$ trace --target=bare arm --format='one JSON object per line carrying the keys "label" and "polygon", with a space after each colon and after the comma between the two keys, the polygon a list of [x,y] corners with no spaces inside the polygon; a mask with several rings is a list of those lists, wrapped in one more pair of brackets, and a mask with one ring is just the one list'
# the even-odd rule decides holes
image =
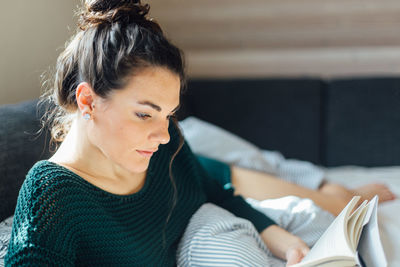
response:
{"label": "bare arm", "polygon": [[265,229],[261,234],[261,236],[267,246],[274,255],[278,257],[287,261],[287,266],[300,262],[303,257],[308,253],[309,249],[307,245],[298,237],[288,232],[282,228],[276,225],[272,225]]}

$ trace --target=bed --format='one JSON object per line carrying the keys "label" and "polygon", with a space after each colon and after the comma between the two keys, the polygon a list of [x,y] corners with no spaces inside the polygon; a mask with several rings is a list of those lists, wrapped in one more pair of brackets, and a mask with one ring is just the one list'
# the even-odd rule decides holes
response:
{"label": "bed", "polygon": [[[292,182],[311,188],[315,187],[315,182],[307,182],[307,180],[314,180],[321,175],[329,181],[341,184],[350,188],[354,188],[363,184],[379,182],[388,185],[395,194],[400,197],[400,166],[380,167],[367,167],[353,166],[325,167],[319,166],[295,159],[288,159],[282,156],[282,154],[276,151],[263,150],[248,141],[217,126],[194,117],[188,117],[180,123],[181,128],[193,151],[196,153],[231,164],[235,164],[244,167],[276,174]],[[400,217],[398,213],[400,210],[400,198],[380,204],[378,210],[378,221],[381,240],[389,266],[400,266],[400,256],[398,249],[400,246]],[[250,158],[250,161],[244,159],[244,157]],[[263,167],[268,164],[267,168]]]}
{"label": "bed", "polygon": [[[365,183],[379,181],[387,184],[400,197],[400,145],[397,141],[400,134],[400,79],[383,77],[340,80],[324,80],[304,77],[295,79],[219,80],[189,80],[187,91],[182,97],[182,106],[178,114],[180,122],[191,116],[217,126],[251,145],[250,148],[273,153],[281,153],[280,159],[291,164],[303,163],[304,172],[316,176],[323,174],[327,179],[352,187]],[[37,112],[37,100],[0,106],[0,188],[0,226],[3,230],[0,234],[0,267],[6,250],[6,239],[9,234],[11,219],[16,203],[16,198],[27,171],[37,160],[48,158],[51,153],[47,147],[48,135],[37,135],[41,111]],[[389,266],[400,266],[400,253],[396,253],[400,244],[400,199],[379,205],[379,222],[381,237]],[[212,139],[201,129],[194,129],[201,135],[208,138],[208,142],[197,145],[189,140],[190,144],[195,151],[205,148],[204,144],[210,144]],[[222,145],[227,140],[213,139]],[[228,152],[236,147],[224,147]],[[310,168],[315,171],[315,165],[319,171],[309,172]],[[223,153],[228,157],[230,153]]]}
{"label": "bed", "polygon": [[[183,120],[191,116],[216,126],[253,145],[245,147],[246,151],[255,147],[263,151],[280,152],[288,162],[306,162],[320,167],[327,179],[351,187],[374,182],[385,182],[396,195],[400,197],[400,110],[400,77],[356,77],[328,79],[310,77],[241,79],[198,79],[189,81],[187,91],[182,97],[182,106],[178,119]],[[378,214],[381,237],[389,266],[400,266],[400,215],[400,199],[379,205]],[[224,136],[222,140],[208,136],[207,141],[192,144],[192,148],[199,153],[209,153],[208,144],[222,144],[228,140]],[[204,130],[196,129],[200,135],[207,135]],[[227,151],[236,147],[229,146],[221,149]]]}

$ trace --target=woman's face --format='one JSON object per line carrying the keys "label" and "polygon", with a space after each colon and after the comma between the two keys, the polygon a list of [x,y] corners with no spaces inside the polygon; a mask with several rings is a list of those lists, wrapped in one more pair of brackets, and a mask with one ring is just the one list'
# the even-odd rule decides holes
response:
{"label": "woman's face", "polygon": [[89,141],[103,153],[106,158],[126,170],[136,173],[140,173],[147,170],[151,157],[157,150],[160,144],[165,144],[169,142],[170,138],[168,131],[169,121],[169,117],[174,114],[179,105],[180,87],[180,77],[164,67],[150,67],[144,69],[132,77],[126,87],[120,90],[114,90],[108,98],[100,101],[94,101],[95,107],[93,111],[93,122],[89,124],[88,129]]}

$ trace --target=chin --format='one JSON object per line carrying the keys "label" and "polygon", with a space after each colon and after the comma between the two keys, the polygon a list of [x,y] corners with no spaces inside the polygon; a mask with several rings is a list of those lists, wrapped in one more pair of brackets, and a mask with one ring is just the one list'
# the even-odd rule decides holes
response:
{"label": "chin", "polygon": [[126,169],[133,173],[141,173],[146,172],[149,166],[149,161],[135,161],[133,160],[129,162],[136,162],[132,164],[132,163],[129,164]]}

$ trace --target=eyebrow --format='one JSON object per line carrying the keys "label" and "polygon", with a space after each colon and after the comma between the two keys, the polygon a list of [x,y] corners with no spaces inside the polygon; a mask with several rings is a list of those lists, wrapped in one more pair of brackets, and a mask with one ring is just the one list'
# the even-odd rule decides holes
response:
{"label": "eyebrow", "polygon": [[[146,105],[149,106],[159,112],[161,112],[162,108],[159,106],[149,101],[139,101],[137,103],[142,105]],[[178,106],[173,109],[172,112],[173,114],[176,111],[180,108],[180,104],[178,104]]]}

